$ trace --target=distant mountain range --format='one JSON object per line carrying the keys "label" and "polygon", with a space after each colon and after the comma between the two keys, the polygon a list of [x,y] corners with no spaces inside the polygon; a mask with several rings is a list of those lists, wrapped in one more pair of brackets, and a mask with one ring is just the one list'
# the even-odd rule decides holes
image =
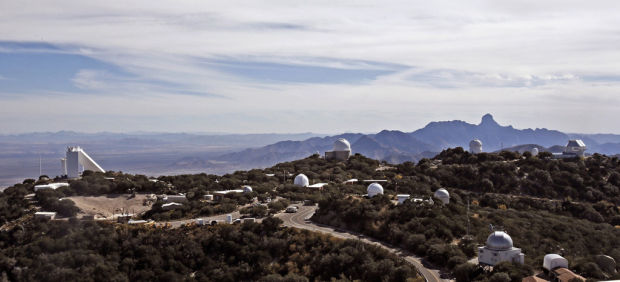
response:
{"label": "distant mountain range", "polygon": [[350,133],[325,137],[316,137],[301,141],[284,141],[258,148],[251,148],[239,152],[224,154],[216,159],[228,162],[236,162],[253,167],[269,166],[279,162],[295,160],[316,153],[322,154],[326,151],[331,150],[333,142],[339,138],[345,138],[351,143],[353,153],[360,153],[368,157],[387,161],[391,163],[400,163],[406,161],[416,161],[424,157],[432,157],[446,148],[461,147],[468,149],[469,142],[474,139],[482,140],[484,151],[491,152],[506,149],[518,151],[527,148],[538,147],[540,151],[548,150],[554,152],[560,151],[569,139],[582,139],[588,146],[588,153],[598,152],[611,155],[620,153],[620,135],[608,134],[568,134],[556,130],[540,129],[516,129],[511,126],[503,126],[497,123],[491,114],[485,114],[478,125],[458,120],[450,121],[432,122],[422,128],[412,132],[392,131],[385,130],[375,134]]}
{"label": "distant mountain range", "polygon": [[351,143],[353,152],[392,163],[399,163],[433,157],[444,149],[454,147],[468,148],[469,143],[473,138],[481,139],[485,153],[504,149],[520,151],[536,146],[542,151],[560,152],[569,139],[582,139],[588,147],[587,154],[597,152],[609,155],[620,154],[620,135],[610,134],[574,134],[545,129],[516,129],[511,126],[500,126],[490,114],[485,114],[479,124],[472,124],[462,121],[449,121],[431,122],[423,128],[410,132],[384,130],[375,134],[348,133],[332,136],[310,133],[288,134],[205,134],[171,133],[82,133],[69,131],[21,134],[17,135],[0,135],[0,188],[19,182],[26,178],[39,177],[39,157],[41,157],[42,173],[52,176],[60,175],[60,160],[68,145],[78,145],[84,148],[104,169],[157,176],[164,175],[207,172],[217,174],[232,172],[236,170],[266,167],[282,162],[303,158],[313,154],[332,150],[333,142],[339,138],[345,138]]}

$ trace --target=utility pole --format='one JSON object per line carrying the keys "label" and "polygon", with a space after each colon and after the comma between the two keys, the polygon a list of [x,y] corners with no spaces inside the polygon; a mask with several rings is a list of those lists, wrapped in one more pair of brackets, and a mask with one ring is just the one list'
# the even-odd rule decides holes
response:
{"label": "utility pole", "polygon": [[465,235],[469,237],[470,227],[470,219],[469,212],[470,206],[469,199],[468,197],[467,204],[467,235]]}

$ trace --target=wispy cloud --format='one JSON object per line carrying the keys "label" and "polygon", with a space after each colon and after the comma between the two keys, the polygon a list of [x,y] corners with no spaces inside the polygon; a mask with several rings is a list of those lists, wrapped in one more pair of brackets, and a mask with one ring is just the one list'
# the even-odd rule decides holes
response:
{"label": "wispy cloud", "polygon": [[[199,130],[239,131],[248,128],[257,131],[330,131],[334,128],[366,131],[389,124],[405,130],[414,129],[431,119],[470,118],[476,121],[481,113],[490,112],[521,118],[523,127],[554,126],[572,131],[596,130],[591,127],[572,128],[572,123],[562,123],[566,110],[585,116],[588,107],[608,107],[586,97],[593,95],[614,101],[620,82],[617,78],[620,24],[616,11],[620,10],[620,2],[609,0],[594,4],[577,1],[478,1],[465,3],[450,1],[390,1],[379,4],[373,1],[340,2],[318,1],[295,3],[290,1],[254,2],[134,1],[126,2],[64,0],[53,4],[36,3],[23,10],[24,1],[3,3],[3,15],[0,19],[0,56],[49,54],[48,63],[58,69],[36,65],[28,81],[26,75],[10,83],[5,79],[0,81],[1,119],[9,117],[4,108],[10,106],[23,111],[31,106],[15,97],[24,94],[58,98],[50,104],[71,103],[70,96],[83,103],[101,103],[103,109],[121,102],[146,108],[134,111],[133,119],[173,127],[168,119],[195,120],[185,126]],[[215,119],[224,116],[264,116],[275,118],[232,119],[223,130]],[[545,110],[554,118],[547,126],[526,116]],[[603,131],[620,131],[620,125],[610,124],[602,117],[596,127]],[[127,130],[139,130],[146,124],[127,123]],[[4,127],[27,128],[29,123],[21,122]],[[284,117],[290,121],[274,129],[279,119],[274,117]],[[536,107],[518,107],[534,100],[539,101]],[[369,120],[364,113],[372,112],[378,121]],[[0,65],[0,73],[15,78]],[[330,116],[340,116],[341,123],[332,121]],[[14,63],[11,72],[20,73]],[[49,115],[46,109],[41,109],[40,115]],[[304,124],[304,130],[292,124]],[[569,101],[583,101],[581,106]],[[46,126],[62,126],[51,122]]]}

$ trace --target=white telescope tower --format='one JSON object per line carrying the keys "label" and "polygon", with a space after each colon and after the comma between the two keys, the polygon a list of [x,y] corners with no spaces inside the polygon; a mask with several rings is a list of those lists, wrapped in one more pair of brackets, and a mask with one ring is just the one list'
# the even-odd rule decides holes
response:
{"label": "white telescope tower", "polygon": [[105,173],[105,170],[94,161],[83,149],[78,146],[74,147],[67,147],[66,158],[63,162],[65,166],[63,169],[66,171],[68,178],[79,178],[81,170],[80,171],[80,166],[82,166],[84,170],[90,170],[96,172],[100,172]]}

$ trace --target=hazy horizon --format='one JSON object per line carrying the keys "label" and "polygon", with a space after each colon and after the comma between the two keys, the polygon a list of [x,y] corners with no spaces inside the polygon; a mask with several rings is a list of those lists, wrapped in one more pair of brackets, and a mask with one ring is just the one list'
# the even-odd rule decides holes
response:
{"label": "hazy horizon", "polygon": [[[422,126],[418,128],[409,128],[405,129],[401,128],[391,128],[387,127],[373,131],[334,131],[330,132],[326,131],[320,132],[305,131],[293,132],[279,132],[275,131],[269,132],[220,132],[198,131],[143,131],[139,130],[133,131],[82,131],[67,129],[40,131],[3,132],[0,132],[0,136],[34,134],[51,134],[64,132],[82,134],[117,134],[138,135],[161,134],[182,134],[205,135],[271,135],[294,135],[298,134],[329,135],[335,135],[349,133],[353,133],[372,134],[377,133],[383,130],[396,130],[406,132],[412,132],[422,128],[429,123],[434,122],[462,121],[476,125],[480,123],[480,118],[476,121],[472,121],[455,118],[450,120],[430,120]],[[557,130],[567,134],[620,134],[620,132],[577,132],[563,131],[559,129],[537,126],[539,127],[520,127],[511,123],[503,123],[498,121],[497,117],[493,116],[494,120],[498,122],[500,126],[511,126],[517,129],[540,129]]]}

